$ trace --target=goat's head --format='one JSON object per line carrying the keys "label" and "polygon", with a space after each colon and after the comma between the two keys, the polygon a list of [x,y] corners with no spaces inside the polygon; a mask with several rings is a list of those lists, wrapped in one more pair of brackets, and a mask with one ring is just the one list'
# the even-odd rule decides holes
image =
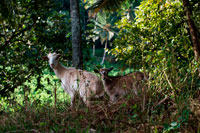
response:
{"label": "goat's head", "polygon": [[44,60],[48,60],[49,64],[51,68],[56,68],[58,66],[59,62],[58,60],[61,55],[56,53],[49,53],[48,55],[43,57]]}
{"label": "goat's head", "polygon": [[100,74],[101,75],[103,79],[108,76],[108,73],[114,68],[112,67],[110,68],[102,68],[98,70],[96,69],[94,69],[95,72]]}

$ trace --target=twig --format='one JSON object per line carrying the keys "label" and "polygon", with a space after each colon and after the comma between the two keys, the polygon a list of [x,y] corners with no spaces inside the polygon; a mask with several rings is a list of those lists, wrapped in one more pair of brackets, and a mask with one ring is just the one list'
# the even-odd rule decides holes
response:
{"label": "twig", "polygon": [[142,88],[143,94],[143,100],[142,111],[146,110],[145,109],[146,101],[146,87],[144,87]]}
{"label": "twig", "polygon": [[168,98],[168,96],[167,96],[159,102],[151,108],[151,110],[155,107],[161,104],[167,100]]}
{"label": "twig", "polygon": [[57,88],[55,86],[54,91],[54,104],[55,114],[56,116],[56,106],[57,100],[57,96],[56,92]]}
{"label": "twig", "polygon": [[165,71],[163,71],[167,81],[173,91],[173,87],[170,81],[169,80],[169,79]]}

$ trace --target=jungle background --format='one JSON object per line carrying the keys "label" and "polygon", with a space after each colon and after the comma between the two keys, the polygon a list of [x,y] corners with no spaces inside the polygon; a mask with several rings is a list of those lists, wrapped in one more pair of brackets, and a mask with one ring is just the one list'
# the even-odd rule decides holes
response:
{"label": "jungle background", "polygon": [[[1,0],[0,3],[0,132],[155,132],[189,132],[200,133],[200,95],[199,63],[200,43],[200,4],[199,0],[96,0]],[[98,67],[115,67],[110,75],[124,75],[131,72],[138,71],[148,73],[149,79],[145,83],[147,92],[137,99],[128,95],[119,101],[114,105],[108,105],[106,100],[94,103],[90,109],[86,108],[78,99],[75,110],[70,107],[69,97],[63,90],[58,79],[50,68],[47,62],[41,59],[50,51],[56,51],[62,55],[61,62],[68,67],[75,66],[93,72],[94,68]],[[79,50],[75,51],[73,47],[77,44],[73,38],[74,34],[70,6],[72,7],[72,2],[76,2],[79,8],[77,8],[79,18],[80,34],[76,33],[80,38]],[[75,57],[80,57],[79,62],[75,63]]]}

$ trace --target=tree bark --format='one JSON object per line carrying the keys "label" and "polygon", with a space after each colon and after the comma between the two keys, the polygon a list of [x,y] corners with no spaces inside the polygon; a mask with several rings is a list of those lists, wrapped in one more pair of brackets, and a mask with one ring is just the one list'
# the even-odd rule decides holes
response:
{"label": "tree bark", "polygon": [[82,69],[83,65],[82,47],[81,42],[81,27],[80,22],[79,7],[78,0],[70,0],[70,7],[71,23],[72,40],[72,56],[73,66],[76,68]]}
{"label": "tree bark", "polygon": [[188,24],[191,37],[192,40],[191,40],[193,44],[194,54],[195,54],[195,58],[198,62],[199,59],[200,53],[200,44],[198,36],[198,31],[194,23],[194,22],[191,17],[192,16],[192,12],[190,8],[189,0],[183,0],[183,5],[185,13],[187,18],[187,22]]}

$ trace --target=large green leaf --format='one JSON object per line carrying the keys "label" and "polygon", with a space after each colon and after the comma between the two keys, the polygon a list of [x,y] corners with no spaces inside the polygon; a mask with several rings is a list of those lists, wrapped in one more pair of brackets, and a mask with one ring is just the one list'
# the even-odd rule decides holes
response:
{"label": "large green leaf", "polygon": [[101,9],[109,10],[109,11],[118,9],[120,6],[121,2],[126,1],[124,0],[98,0],[97,2],[92,5],[92,6],[87,9],[90,10],[94,10],[94,12],[97,12]]}

